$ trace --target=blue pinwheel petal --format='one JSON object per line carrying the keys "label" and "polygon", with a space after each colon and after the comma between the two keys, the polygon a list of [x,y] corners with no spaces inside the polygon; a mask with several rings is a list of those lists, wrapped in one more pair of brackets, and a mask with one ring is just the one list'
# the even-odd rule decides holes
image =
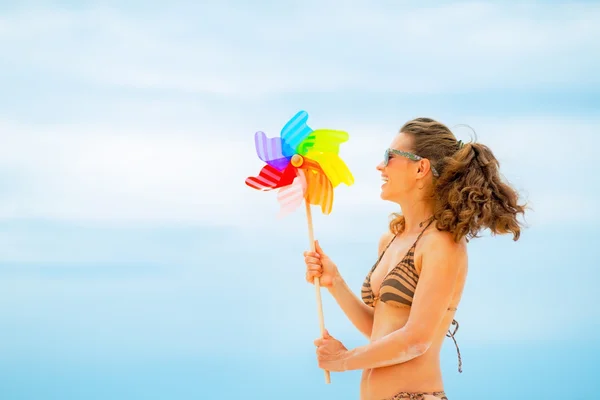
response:
{"label": "blue pinwheel petal", "polygon": [[291,118],[281,130],[282,150],[283,156],[290,157],[296,153],[298,147],[303,140],[311,134],[313,130],[306,124],[308,117],[308,113],[304,111],[299,111],[295,116]]}

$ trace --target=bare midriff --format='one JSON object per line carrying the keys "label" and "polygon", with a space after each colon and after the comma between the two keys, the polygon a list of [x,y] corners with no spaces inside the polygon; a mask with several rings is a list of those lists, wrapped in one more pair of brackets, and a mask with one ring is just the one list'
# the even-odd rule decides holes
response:
{"label": "bare midriff", "polygon": [[[443,320],[435,334],[433,343],[423,355],[406,362],[386,367],[369,369],[364,370],[361,378],[360,389],[360,400],[383,400],[391,397],[400,392],[432,392],[444,390],[440,364],[440,351],[449,326],[454,316],[455,311],[448,310]],[[397,307],[377,301],[375,305],[373,325],[370,341],[374,341],[402,328],[408,320],[410,308],[406,307]]]}

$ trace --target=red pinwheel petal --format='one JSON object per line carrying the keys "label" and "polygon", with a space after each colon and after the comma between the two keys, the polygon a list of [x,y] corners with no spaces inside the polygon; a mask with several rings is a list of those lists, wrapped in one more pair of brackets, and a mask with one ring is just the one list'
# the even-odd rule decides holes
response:
{"label": "red pinwheel petal", "polygon": [[265,191],[274,189],[289,185],[291,184],[296,176],[296,168],[290,164],[282,171],[269,165],[267,165],[262,168],[258,176],[254,177],[249,177],[244,181],[247,185],[255,189]]}

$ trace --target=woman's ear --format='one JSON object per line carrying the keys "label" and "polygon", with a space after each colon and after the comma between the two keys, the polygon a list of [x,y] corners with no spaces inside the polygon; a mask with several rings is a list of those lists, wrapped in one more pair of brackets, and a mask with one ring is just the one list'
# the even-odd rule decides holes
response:
{"label": "woman's ear", "polygon": [[423,172],[424,173],[428,168],[427,169],[427,164],[429,164],[429,170],[431,170],[431,163],[428,161],[430,160],[421,160],[419,166],[418,171],[419,173]]}
{"label": "woman's ear", "polygon": [[420,160],[418,167],[417,173],[423,173],[426,169],[425,160]]}

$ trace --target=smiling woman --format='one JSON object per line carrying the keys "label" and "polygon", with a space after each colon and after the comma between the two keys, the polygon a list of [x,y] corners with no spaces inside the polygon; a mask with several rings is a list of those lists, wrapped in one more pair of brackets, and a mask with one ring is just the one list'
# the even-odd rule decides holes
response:
{"label": "smiling woman", "polygon": [[[327,333],[316,341],[319,366],[329,371],[363,370],[360,400],[407,399],[415,400],[447,399],[441,374],[439,354],[445,336],[454,337],[458,324],[454,317],[464,289],[468,268],[467,241],[486,228],[494,234],[511,234],[518,241],[521,228],[516,216],[525,212],[525,206],[518,204],[518,193],[500,178],[498,162],[489,148],[483,144],[459,142],[445,125],[428,118],[418,118],[405,124],[384,154],[384,160],[376,168],[382,174],[381,198],[398,204],[403,212],[396,214],[379,242],[379,257],[366,276],[362,289],[362,302],[346,285],[335,264],[317,243],[315,252],[304,252],[309,283],[317,275],[350,320],[371,341],[368,345],[349,350],[340,342]],[[457,345],[460,372],[462,364]],[[450,324],[457,327],[450,332]]]}

